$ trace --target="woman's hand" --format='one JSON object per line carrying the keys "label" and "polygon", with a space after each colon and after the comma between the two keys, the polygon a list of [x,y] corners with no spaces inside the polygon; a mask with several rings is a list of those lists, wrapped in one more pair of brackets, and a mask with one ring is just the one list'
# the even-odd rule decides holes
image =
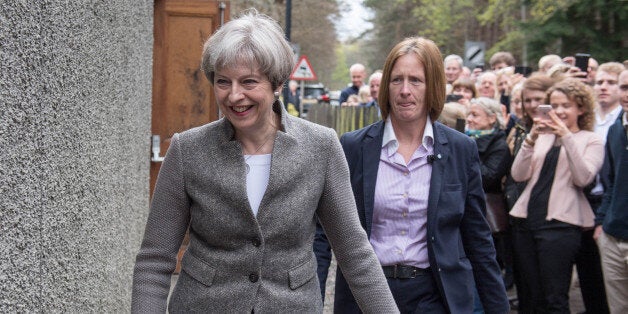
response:
{"label": "woman's hand", "polygon": [[552,133],[559,137],[562,137],[568,134],[571,134],[571,132],[567,126],[565,124],[556,114],[553,110],[548,113],[551,120],[550,121],[544,120],[545,124],[551,129],[551,133]]}

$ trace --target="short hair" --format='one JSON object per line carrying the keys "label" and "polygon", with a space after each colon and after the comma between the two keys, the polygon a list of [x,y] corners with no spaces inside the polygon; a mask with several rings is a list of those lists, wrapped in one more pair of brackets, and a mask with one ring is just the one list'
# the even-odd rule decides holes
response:
{"label": "short hair", "polygon": [[358,71],[366,72],[366,69],[364,65],[359,63],[356,63],[350,66],[349,72]]}
{"label": "short hair", "polygon": [[496,116],[496,121],[494,127],[500,128],[500,129],[504,127],[504,120],[502,114],[501,104],[496,100],[491,98],[485,97],[478,97],[480,98],[475,98],[470,101],[470,104],[473,105],[474,104],[479,106],[490,116]]}
{"label": "short hair", "polygon": [[464,61],[463,60],[460,56],[453,54],[446,56],[443,62],[443,63],[446,68],[446,64],[450,61],[455,61],[459,64],[459,68],[462,69]]}
{"label": "short hair", "polygon": [[553,54],[549,54],[551,55],[546,55],[540,58],[538,62],[538,69],[540,70],[544,68],[547,64],[551,64],[554,65],[558,63],[562,63],[562,59],[560,56]]}
{"label": "short hair", "polygon": [[557,63],[559,64],[555,64],[547,70],[546,74],[551,78],[556,81],[564,79],[566,77],[566,73],[571,69],[571,65],[563,63]]}
{"label": "short hair", "polygon": [[391,51],[388,55],[385,62],[378,100],[382,117],[386,121],[390,109],[389,96],[389,87],[392,69],[398,59],[403,56],[411,54],[415,56],[423,65],[425,72],[426,86],[424,103],[427,107],[427,111],[432,121],[436,121],[444,105],[446,90],[446,80],[442,56],[439,49],[433,41],[422,37],[411,37],[405,39],[393,47]]}
{"label": "short hair", "polygon": [[369,76],[369,82],[374,79],[375,79],[379,78],[381,81],[381,78],[383,74],[381,70],[377,70]]}
{"label": "short hair", "polygon": [[598,72],[596,73],[603,72],[610,73],[615,75],[618,76],[622,71],[626,69],[626,68],[622,63],[616,62],[609,62],[599,65],[599,66],[597,70]]}
{"label": "short hair", "polygon": [[286,81],[287,81],[295,65],[294,54],[292,48],[285,38],[283,31],[277,22],[268,16],[260,13],[254,9],[248,9],[237,18],[226,23],[220,28],[205,42],[202,55],[201,67],[208,80],[213,84],[216,71],[238,64],[244,64],[253,67],[258,66],[260,72],[267,76],[274,91]]}
{"label": "short hair", "polygon": [[487,76],[492,75],[495,77],[494,83],[494,91],[495,93],[492,98],[497,98],[499,95],[498,84],[497,79],[498,77],[496,72],[492,71],[487,71],[483,72],[477,77],[476,82],[476,86],[481,86],[482,84],[483,79]]}
{"label": "short hair", "polygon": [[476,98],[477,96],[477,91],[475,83],[471,79],[467,78],[460,78],[458,79],[452,83],[452,91],[459,87],[463,87],[471,90],[472,92],[472,98]]}
{"label": "short hair", "polygon": [[500,51],[492,55],[489,61],[491,67],[492,69],[494,65],[501,63],[506,63],[508,67],[509,66],[515,66],[516,61],[512,54],[509,52]]}
{"label": "short hair", "polygon": [[554,84],[547,92],[548,103],[551,94],[557,91],[566,95],[568,99],[575,102],[582,111],[582,115],[578,116],[577,122],[579,129],[591,131],[593,130],[595,117],[594,111],[595,101],[591,87],[585,84],[578,79],[572,78],[565,78],[565,79]]}
{"label": "short hair", "polygon": [[[521,98],[524,104],[526,99],[525,92],[526,90],[547,92],[548,89],[554,84],[554,80],[547,75],[539,72],[536,72],[523,82],[523,86]],[[533,123],[532,117],[528,115],[524,107],[522,111],[523,113],[523,122],[526,127],[531,127]]]}

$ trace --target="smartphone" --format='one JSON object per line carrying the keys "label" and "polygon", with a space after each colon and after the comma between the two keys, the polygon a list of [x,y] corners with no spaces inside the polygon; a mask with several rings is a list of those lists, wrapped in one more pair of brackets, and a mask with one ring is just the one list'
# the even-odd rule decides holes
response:
{"label": "smartphone", "polygon": [[515,73],[517,73],[522,74],[522,75],[527,77],[532,71],[531,67],[527,66],[516,66],[515,69]]}
{"label": "smartphone", "polygon": [[552,106],[548,104],[543,104],[538,106],[538,113],[539,111],[538,117],[544,120],[550,120],[549,113],[552,109]]}
{"label": "smartphone", "polygon": [[462,95],[452,94],[448,94],[446,97],[446,103],[452,102],[456,102],[462,98],[463,97]]}
{"label": "smartphone", "polygon": [[[537,109],[538,111],[537,117],[541,119],[543,121],[551,121],[551,119],[548,113],[552,110],[552,106],[548,104],[541,104],[543,105],[539,105]],[[546,127],[542,127],[538,128],[538,131],[543,133],[544,132],[548,132],[552,129],[548,126],[544,126]]]}
{"label": "smartphone", "polygon": [[590,56],[590,54],[582,53],[577,53],[575,56],[575,66],[579,68],[582,72],[588,72],[588,63]]}

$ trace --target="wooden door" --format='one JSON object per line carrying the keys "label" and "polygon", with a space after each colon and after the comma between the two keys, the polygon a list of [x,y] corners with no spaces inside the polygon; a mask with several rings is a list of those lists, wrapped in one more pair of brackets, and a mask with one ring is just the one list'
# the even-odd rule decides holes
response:
{"label": "wooden door", "polygon": [[[169,146],[170,140],[174,133],[183,131],[216,120],[218,116],[218,109],[209,83],[200,68],[200,63],[203,45],[206,40],[229,16],[228,2],[208,0],[156,0],[154,4],[154,40],[153,63],[152,112],[152,124],[151,128],[153,136],[158,135],[160,139],[158,143],[160,150],[160,156],[164,156]],[[153,153],[150,171],[150,188],[151,198],[161,163]],[[180,254],[186,249],[184,244]]]}

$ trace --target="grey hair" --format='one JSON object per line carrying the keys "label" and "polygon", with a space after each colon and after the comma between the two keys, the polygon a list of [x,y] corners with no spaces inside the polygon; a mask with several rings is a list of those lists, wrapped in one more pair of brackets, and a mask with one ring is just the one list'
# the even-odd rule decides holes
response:
{"label": "grey hair", "polygon": [[444,58],[444,66],[446,67],[447,62],[452,61],[456,61],[459,65],[459,66],[462,70],[463,64],[463,60],[460,56],[453,54],[449,55]]}
{"label": "grey hair", "polygon": [[485,97],[478,97],[480,98],[475,98],[470,101],[471,104],[476,104],[480,106],[489,116],[495,116],[496,118],[495,127],[502,129],[504,126],[504,120],[502,115],[501,104],[497,101],[493,99]]}
{"label": "grey hair", "polygon": [[232,66],[244,64],[253,68],[257,66],[260,72],[267,76],[274,91],[286,81],[287,81],[295,65],[295,59],[293,51],[286,39],[282,29],[277,22],[268,16],[260,13],[254,9],[248,9],[237,18],[228,22],[220,28],[205,42],[202,55],[201,68],[209,81],[213,84],[216,71]]}

